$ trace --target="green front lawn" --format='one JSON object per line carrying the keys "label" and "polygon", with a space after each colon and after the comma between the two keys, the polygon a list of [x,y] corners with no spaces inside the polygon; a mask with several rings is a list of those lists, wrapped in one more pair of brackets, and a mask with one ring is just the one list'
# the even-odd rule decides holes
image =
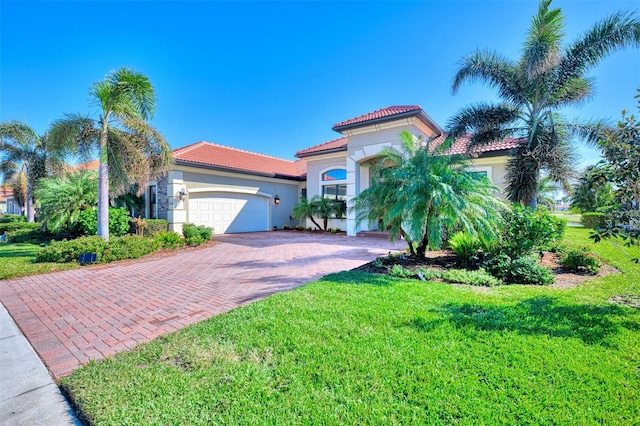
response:
{"label": "green front lawn", "polygon": [[569,223],[576,225],[580,225],[581,223],[581,219],[582,215],[580,214],[571,213],[570,211],[556,211],[552,213],[550,213],[554,216],[565,220]]}
{"label": "green front lawn", "polygon": [[36,252],[42,248],[38,245],[23,243],[12,243],[2,242],[0,245],[0,280],[23,276],[47,273],[62,270],[72,269],[79,266],[76,262],[62,264],[54,263],[34,263]]}
{"label": "green front lawn", "polygon": [[[572,289],[514,285],[488,289],[397,279],[347,271],[209,319],[102,362],[91,363],[60,382],[92,424],[562,424],[633,424],[640,419],[640,311],[608,302],[609,297],[624,294],[640,295],[640,266],[627,261],[609,242],[595,246],[597,253],[625,273],[591,281]],[[568,229],[569,239],[588,243],[586,229]]]}

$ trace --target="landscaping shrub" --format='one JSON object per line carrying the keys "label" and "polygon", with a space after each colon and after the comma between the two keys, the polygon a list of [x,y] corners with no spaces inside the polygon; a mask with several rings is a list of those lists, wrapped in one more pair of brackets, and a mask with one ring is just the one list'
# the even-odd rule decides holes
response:
{"label": "landscaping shrub", "polygon": [[473,256],[478,252],[482,245],[478,238],[465,232],[457,232],[450,237],[448,241],[449,248],[453,250],[464,264],[468,264]]}
{"label": "landscaping shrub", "polygon": [[107,263],[113,261],[125,259],[136,259],[147,254],[157,251],[161,246],[160,242],[154,239],[133,235],[124,235],[126,236],[111,238],[104,250],[101,257],[101,262]]}
{"label": "landscaping shrub", "polygon": [[4,214],[0,219],[0,224],[8,223],[21,222],[26,222],[26,217],[22,215],[10,214]]}
{"label": "landscaping shrub", "polygon": [[188,224],[184,224],[182,229],[187,245],[198,245],[202,244],[207,241],[211,240],[213,235],[213,228],[207,227],[203,225]]}
{"label": "landscaping shrub", "polygon": [[534,212],[528,207],[524,208],[518,204],[514,204],[510,213],[505,214],[504,221],[506,225],[502,235],[502,251],[511,257],[514,258],[529,254],[535,249],[547,249],[558,242],[563,238],[566,227],[566,221],[553,216],[544,208],[539,208]]}
{"label": "landscaping shrub", "polygon": [[167,248],[177,248],[182,247],[186,244],[184,238],[177,233],[172,231],[170,232],[166,231],[162,231],[155,234],[155,239],[162,247]]}
{"label": "landscaping shrub", "polygon": [[[113,236],[121,236],[126,234],[130,228],[130,218],[128,210],[124,207],[118,208],[109,207],[109,233]],[[88,209],[81,212],[78,219],[79,228],[82,233],[86,235],[96,235],[98,226],[97,209]]]}
{"label": "landscaping shrub", "polygon": [[588,212],[582,214],[581,222],[585,227],[594,229],[598,227],[602,228],[606,226],[606,214],[601,212]]}
{"label": "landscaping shrub", "polygon": [[289,230],[291,229],[290,226],[285,224],[286,225],[283,225],[282,229],[285,230]]}
{"label": "landscaping shrub", "polygon": [[514,257],[502,250],[495,250],[484,255],[484,259],[479,262],[479,266],[483,268],[493,276],[509,284],[540,284],[544,285],[553,283],[555,278],[550,268],[544,267],[538,264],[538,258],[534,255],[529,255]]}
{"label": "landscaping shrub", "polygon": [[416,272],[406,269],[400,265],[396,264],[392,266],[392,267],[389,271],[389,275],[394,277],[405,278],[411,278],[416,276]]}
{"label": "landscaping shrub", "polygon": [[6,232],[8,233],[20,230],[32,230],[39,229],[41,225],[38,223],[21,222],[20,221],[16,222],[8,222],[0,223],[0,234]]}
{"label": "landscaping shrub", "polygon": [[594,275],[598,273],[602,264],[598,258],[594,254],[590,252],[588,247],[584,246],[566,245],[559,250],[559,259],[562,266],[568,269],[576,271],[583,269]]}
{"label": "landscaping shrub", "polygon": [[101,261],[101,255],[107,246],[107,242],[100,237],[96,236],[86,236],[71,240],[65,240],[53,242],[49,245],[41,250],[36,254],[36,262],[46,262],[65,263],[78,260],[81,253],[97,253],[97,261]]}
{"label": "landscaping shrub", "polygon": [[69,236],[66,234],[56,234],[52,233],[47,230],[43,230],[38,227],[35,229],[20,229],[7,234],[7,241],[14,243],[22,243],[39,244],[46,243],[52,240],[59,240]]}
{"label": "landscaping shrub", "polygon": [[150,238],[156,237],[155,236],[160,233],[167,232],[168,228],[168,224],[167,220],[163,219],[143,219],[146,224],[143,235]]}

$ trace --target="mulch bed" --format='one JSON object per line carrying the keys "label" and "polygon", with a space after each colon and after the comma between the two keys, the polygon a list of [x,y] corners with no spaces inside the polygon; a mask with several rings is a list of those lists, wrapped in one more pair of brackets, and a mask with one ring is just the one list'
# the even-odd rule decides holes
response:
{"label": "mulch bed", "polygon": [[[371,262],[355,269],[360,271],[381,274],[386,274],[396,264],[400,265],[409,270],[414,270],[420,267],[435,269],[440,269],[463,268],[459,261],[458,256],[452,250],[441,250],[437,251],[428,251],[424,260],[409,256],[395,257],[397,256],[377,258],[383,266],[376,266],[377,261]],[[616,274],[621,273],[617,269],[605,264],[600,268],[600,272],[596,275],[592,275],[585,271],[573,271],[563,268],[558,261],[558,257],[556,253],[546,252],[541,260],[540,264],[544,266],[550,267],[556,278],[555,283],[549,287],[568,288],[577,286],[587,280],[612,274]]]}

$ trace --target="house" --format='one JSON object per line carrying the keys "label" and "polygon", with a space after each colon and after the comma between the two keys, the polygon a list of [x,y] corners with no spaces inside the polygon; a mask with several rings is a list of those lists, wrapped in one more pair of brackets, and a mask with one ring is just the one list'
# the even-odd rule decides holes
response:
{"label": "house", "polygon": [[[333,198],[346,203],[370,185],[369,170],[385,147],[401,144],[399,134],[405,130],[424,138],[441,137],[444,132],[436,122],[427,115],[419,105],[392,106],[337,123],[332,128],[343,137],[298,151],[296,162],[203,141],[173,150],[174,168],[163,178],[150,184],[146,191],[146,217],[151,218],[163,218],[168,220],[170,229],[180,232],[184,223],[191,223],[213,227],[216,234],[261,231],[294,224],[292,213],[294,204],[303,196],[310,198],[317,195]],[[486,146],[474,152],[473,169],[487,176],[493,183],[502,188],[509,151],[517,145],[514,139]],[[360,230],[375,230],[378,223],[366,223],[356,226],[355,213],[347,211],[345,218],[331,220],[330,227],[346,230],[348,235],[355,236]],[[450,153],[465,153],[468,140],[463,137],[452,146]]]}
{"label": "house", "polygon": [[0,213],[15,214],[22,214],[21,209],[19,204],[15,197],[14,192],[12,187],[5,185],[0,186]]}

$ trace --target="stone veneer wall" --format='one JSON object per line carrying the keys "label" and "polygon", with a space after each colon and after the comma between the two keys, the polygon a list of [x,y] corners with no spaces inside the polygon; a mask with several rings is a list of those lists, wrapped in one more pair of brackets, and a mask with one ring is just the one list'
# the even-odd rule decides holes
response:
{"label": "stone veneer wall", "polygon": [[158,214],[158,218],[167,220],[168,216],[167,212],[168,212],[170,200],[169,195],[167,193],[168,177],[166,175],[157,181],[157,192]]}

